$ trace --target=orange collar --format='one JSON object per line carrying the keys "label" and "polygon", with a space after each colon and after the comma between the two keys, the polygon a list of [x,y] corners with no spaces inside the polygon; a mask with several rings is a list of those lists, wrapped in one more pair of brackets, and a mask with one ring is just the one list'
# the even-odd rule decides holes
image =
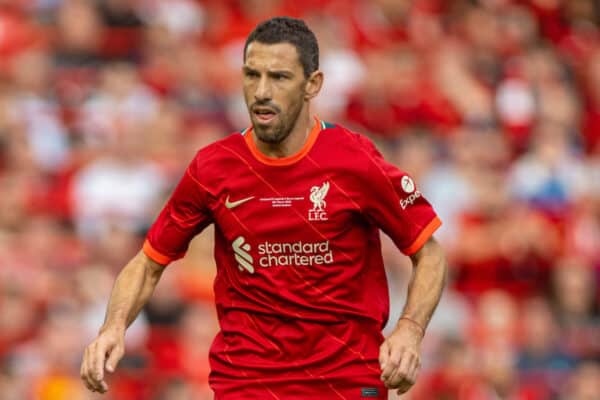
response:
{"label": "orange collar", "polygon": [[265,164],[275,166],[283,166],[290,165],[302,159],[310,150],[316,141],[318,135],[321,130],[321,121],[315,116],[315,124],[311,130],[302,148],[296,153],[289,156],[280,158],[267,156],[258,149],[253,139],[252,134],[253,130],[251,126],[245,133],[244,137],[250,151],[257,160]]}

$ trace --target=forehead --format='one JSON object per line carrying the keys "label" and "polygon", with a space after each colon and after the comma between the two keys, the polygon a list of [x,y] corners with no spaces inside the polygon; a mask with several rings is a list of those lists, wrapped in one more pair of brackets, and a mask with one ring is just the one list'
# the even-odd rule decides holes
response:
{"label": "forehead", "polygon": [[291,70],[302,69],[298,53],[294,45],[285,42],[273,44],[267,44],[254,41],[247,46],[246,53],[245,66],[257,69],[277,70],[286,69]]}

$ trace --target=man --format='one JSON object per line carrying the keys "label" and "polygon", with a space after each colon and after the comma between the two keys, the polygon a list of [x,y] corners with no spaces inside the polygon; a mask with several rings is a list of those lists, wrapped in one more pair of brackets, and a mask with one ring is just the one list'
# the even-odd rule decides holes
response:
{"label": "man", "polygon": [[[309,104],[321,89],[324,74],[318,70],[318,48],[316,38],[302,21],[289,18],[274,18],[259,25],[248,37],[244,51],[243,90],[253,127],[212,144],[199,151],[148,234],[143,248],[119,274],[111,295],[105,321],[96,340],[86,348],[80,374],[91,391],[105,392],[104,368],[111,373],[124,352],[124,333],[150,296],[166,265],[184,255],[191,239],[211,223],[215,223],[215,252],[217,275],[214,284],[216,306],[221,329],[210,349],[210,384],[216,399],[322,399],[387,398],[387,388],[396,388],[402,394],[414,384],[420,364],[420,345],[426,326],[440,298],[446,275],[446,262],[442,251],[431,235],[441,223],[410,177],[386,162],[367,138],[310,116]],[[384,341],[381,331],[387,321],[389,302],[379,237],[381,227],[412,260],[414,268],[405,309],[392,334]]]}

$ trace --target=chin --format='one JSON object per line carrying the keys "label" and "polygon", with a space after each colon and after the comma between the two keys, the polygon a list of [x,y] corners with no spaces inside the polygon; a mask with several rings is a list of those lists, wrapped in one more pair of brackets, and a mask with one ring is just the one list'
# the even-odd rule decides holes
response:
{"label": "chin", "polygon": [[278,144],[282,142],[285,137],[280,137],[274,134],[272,134],[258,133],[255,128],[255,131],[257,138],[263,142],[271,144]]}
{"label": "chin", "polygon": [[264,127],[259,124],[254,124],[254,132],[258,139],[265,143],[274,144],[278,144],[282,142],[288,135],[281,133],[281,128],[272,126]]}

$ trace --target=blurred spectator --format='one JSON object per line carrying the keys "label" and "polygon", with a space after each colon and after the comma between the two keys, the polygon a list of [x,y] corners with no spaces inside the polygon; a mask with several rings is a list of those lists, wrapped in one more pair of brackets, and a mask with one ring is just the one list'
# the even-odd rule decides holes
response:
{"label": "blurred spectator", "polygon": [[165,384],[159,391],[157,395],[152,400],[208,400],[213,398],[212,391],[209,394],[198,391],[193,384],[181,379],[173,379]]}
{"label": "blurred spectator", "polygon": [[586,261],[575,257],[564,259],[559,261],[553,271],[552,288],[553,297],[559,320],[563,328],[563,337],[562,344],[569,353],[577,357],[600,356],[600,331],[599,300],[595,272]]}
{"label": "blurred spectator", "polygon": [[145,25],[139,15],[139,11],[136,6],[137,1],[127,0],[107,0],[98,3],[99,12],[102,23],[105,28],[101,46],[101,50],[104,57],[114,59],[135,59],[140,49],[142,34],[141,36],[141,28]]}
{"label": "blurred spectator", "polygon": [[56,56],[57,64],[65,66],[96,66],[101,59],[100,50],[103,27],[101,18],[97,10],[94,6],[93,2],[86,0],[66,0],[61,2],[56,14],[56,27],[57,33]]}
{"label": "blurred spectator", "polygon": [[95,94],[82,105],[79,125],[85,144],[89,146],[104,146],[117,143],[121,140],[127,140],[127,134],[123,132],[122,137],[118,136],[123,130],[132,129],[153,117],[158,110],[158,101],[151,91],[141,82],[134,66],[126,63],[113,63],[103,68],[100,84]]}
{"label": "blurred spectator", "polygon": [[582,127],[584,139],[588,150],[593,151],[600,146],[600,134],[598,128],[600,124],[600,49],[597,49],[593,55],[589,58],[584,70],[583,95],[585,102],[585,112]]}
{"label": "blurred spectator", "polygon": [[133,124],[105,131],[120,136],[107,139],[110,151],[87,164],[74,176],[71,197],[73,204],[75,222],[81,234],[85,237],[94,238],[107,231],[112,226],[134,233],[142,232],[149,220],[166,185],[160,169],[152,160],[144,159],[140,151],[143,147],[145,133]]}
{"label": "blurred spectator", "polygon": [[[112,278],[111,269],[104,265],[99,264],[97,265],[83,266],[78,270],[73,278],[75,286],[75,295],[80,304],[80,316],[81,320],[80,327],[83,340],[90,343],[95,337],[99,326],[101,326],[104,320],[104,313],[106,309],[106,300],[110,294],[112,283]],[[129,351],[142,348],[147,337],[148,326],[145,316],[143,315],[134,321],[127,331],[126,340],[126,345]]]}
{"label": "blurred spectator", "polygon": [[598,398],[600,395],[600,365],[596,362],[583,362],[572,374],[567,384],[561,392],[560,400],[590,400]]}
{"label": "blurred spectator", "polygon": [[51,61],[44,51],[31,50],[20,54],[13,59],[12,78],[15,85],[15,93],[12,97],[11,112],[16,124],[22,127],[27,145],[31,152],[31,156],[35,165],[46,173],[52,173],[61,169],[69,160],[70,152],[68,135],[60,115],[60,109],[56,103],[49,82],[51,78]]}
{"label": "blurred spectator", "polygon": [[575,365],[575,359],[564,352],[560,346],[560,330],[549,303],[546,299],[538,297],[527,300],[523,307],[521,321],[522,339],[517,364],[523,382],[542,387],[556,394],[564,386],[566,375]]}
{"label": "blurred spectator", "polygon": [[565,206],[576,197],[586,184],[583,166],[580,160],[573,153],[567,137],[567,132],[558,125],[548,123],[537,127],[535,135],[532,139],[532,150],[515,162],[512,178],[511,188],[516,198],[531,202],[533,206],[552,211],[566,210]]}
{"label": "blurred spectator", "polygon": [[448,336],[443,341],[437,352],[437,359],[434,367],[427,373],[422,376],[411,392],[411,399],[417,400],[436,399],[442,399],[471,400],[480,399],[482,388],[482,381],[475,369],[475,363],[473,349],[466,343],[452,336]]}

